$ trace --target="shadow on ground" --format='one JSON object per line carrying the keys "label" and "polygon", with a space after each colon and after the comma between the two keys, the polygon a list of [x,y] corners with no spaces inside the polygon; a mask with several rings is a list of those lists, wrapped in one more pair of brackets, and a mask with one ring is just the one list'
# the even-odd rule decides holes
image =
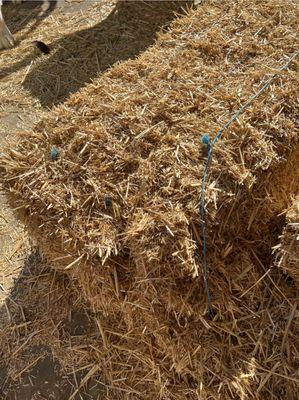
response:
{"label": "shadow on ground", "polygon": [[[58,274],[44,265],[38,252],[34,252],[28,258],[20,275],[16,281],[12,291],[6,299],[6,303],[0,310],[0,399],[11,400],[35,400],[48,399],[63,400],[68,399],[78,388],[88,369],[75,372],[75,365],[85,363],[81,355],[76,359],[77,347],[88,348],[89,340],[93,340],[97,334],[92,316],[87,313],[78,299],[78,295],[65,275]],[[76,400],[101,400],[104,388],[101,383],[91,378],[72,399]],[[59,354],[59,360],[64,359],[70,365],[74,356],[74,372],[66,373],[64,368],[53,354]]]}
{"label": "shadow on ground", "polygon": [[[90,28],[75,32],[51,43],[47,43],[51,49],[51,54],[47,57],[40,58],[32,67],[24,80],[23,85],[34,97],[39,99],[43,107],[51,107],[66,100],[70,94],[74,93],[99,74],[118,62],[133,58],[145,50],[154,43],[157,33],[162,27],[166,27],[177,15],[193,5],[194,1],[187,0],[181,1],[122,1],[117,2],[115,7],[108,17]],[[1,71],[0,78],[18,70],[30,64],[35,53],[31,52],[27,57]],[[100,9],[96,8],[92,12],[96,13]]]}
{"label": "shadow on ground", "polygon": [[26,32],[26,36],[22,36],[19,40],[24,39],[29,33],[34,31],[42,22],[56,7],[59,0],[52,0],[48,2],[45,0],[23,0],[23,2],[19,4],[13,5],[11,0],[7,0],[2,3],[6,6],[3,9],[3,13],[10,30],[14,34],[23,29],[27,24],[33,20],[34,22],[31,28]]}

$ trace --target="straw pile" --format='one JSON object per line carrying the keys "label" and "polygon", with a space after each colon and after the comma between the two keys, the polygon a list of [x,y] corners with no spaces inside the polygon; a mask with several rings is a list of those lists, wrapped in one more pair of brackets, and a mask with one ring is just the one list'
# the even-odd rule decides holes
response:
{"label": "straw pile", "polygon": [[15,147],[7,150],[1,159],[2,175],[15,207],[22,211],[29,229],[53,267],[65,270],[79,285],[94,309],[102,341],[90,356],[105,375],[107,382],[107,398],[144,399],[226,399],[243,398],[296,399],[298,394],[298,378],[295,361],[296,349],[296,286],[283,280],[281,270],[272,267],[271,250],[283,228],[283,219],[277,216],[288,207],[298,187],[298,135],[295,97],[298,80],[295,70],[296,62],[292,63],[228,130],[215,148],[207,190],[208,253],[211,269],[210,286],[217,315],[212,322],[204,316],[206,309],[200,251],[196,247],[197,240],[201,244],[198,207],[206,150],[201,144],[201,135],[208,133],[213,136],[229,118],[295,51],[296,11],[292,3],[273,0],[262,3],[256,0],[237,2],[208,1],[172,24],[171,30],[161,35],[155,45],[136,60],[118,64],[64,104],[56,108],[31,131],[22,133]]}

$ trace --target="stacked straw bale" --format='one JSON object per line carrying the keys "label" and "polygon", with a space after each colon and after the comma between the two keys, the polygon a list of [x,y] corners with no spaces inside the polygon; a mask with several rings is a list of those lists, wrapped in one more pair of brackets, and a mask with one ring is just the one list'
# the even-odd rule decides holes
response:
{"label": "stacked straw bale", "polygon": [[[290,1],[207,1],[173,23],[169,31],[160,35],[154,46],[134,60],[116,65],[64,104],[54,109],[29,132],[22,133],[16,146],[7,150],[1,159],[3,182],[12,195],[14,206],[23,211],[30,231],[37,239],[46,257],[54,267],[67,271],[79,284],[95,311],[102,343],[90,357],[96,360],[107,380],[107,398],[144,399],[229,399],[244,398],[295,399],[298,393],[295,356],[298,343],[293,319],[298,317],[292,303],[296,297],[296,287],[284,281],[280,270],[271,268],[271,251],[282,229],[283,221],[278,215],[290,205],[291,197],[298,189],[298,134],[295,96],[298,83],[295,60],[224,134],[214,150],[206,196],[208,227],[208,254],[211,271],[210,286],[217,315],[212,322],[205,315],[206,308],[201,259],[201,243],[198,207],[206,150],[201,143],[201,135],[208,133],[213,137],[232,115],[296,51],[296,8]],[[60,152],[55,161],[49,156],[53,147]]]}

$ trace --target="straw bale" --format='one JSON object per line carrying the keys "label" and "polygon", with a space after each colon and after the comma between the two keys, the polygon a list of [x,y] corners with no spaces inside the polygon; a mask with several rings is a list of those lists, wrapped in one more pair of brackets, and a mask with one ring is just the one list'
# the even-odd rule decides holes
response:
{"label": "straw bale", "polygon": [[[173,23],[169,31],[161,34],[154,46],[137,58],[118,64],[69,99],[65,104],[55,108],[30,131],[21,133],[14,148],[7,149],[1,158],[2,177],[16,207],[23,212],[28,228],[53,266],[66,271],[78,283],[97,314],[101,340],[94,358],[107,379],[107,398],[142,399],[173,399],[298,398],[298,379],[294,357],[298,352],[295,321],[299,316],[294,306],[297,288],[282,279],[281,270],[272,268],[271,251],[282,229],[283,220],[277,216],[289,206],[298,189],[298,138],[296,98],[296,60],[292,63],[226,132],[215,148],[206,194],[208,253],[211,270],[210,286],[217,315],[212,322],[205,316],[206,306],[200,255],[197,245],[201,246],[198,207],[206,150],[201,143],[201,135],[208,133],[213,137],[236,110],[295,52],[296,10],[292,2],[246,0],[241,2],[207,1]],[[53,148],[59,151],[58,159],[52,160],[50,155]]]}
{"label": "straw bale", "polygon": [[299,224],[299,195],[294,200],[292,207],[288,210],[286,218],[287,222],[281,237],[281,241],[279,245],[274,248],[279,251],[278,260],[278,266],[280,267],[293,278],[297,285],[299,284],[299,238],[298,234]]}
{"label": "straw bale", "polygon": [[[164,225],[162,253],[167,249],[168,237],[173,235],[166,227],[171,224],[167,216],[176,214],[173,209],[183,209],[188,220],[197,221],[198,191],[203,169],[203,157],[200,152],[200,134],[207,132],[213,134],[232,112],[259,87],[262,79],[285,60],[284,54],[288,49],[288,56],[294,51],[292,10],[285,13],[280,25],[276,26],[276,9],[267,3],[264,10],[269,18],[265,17],[255,4],[242,10],[242,18],[232,21],[241,9],[238,4],[229,12],[225,5],[210,4],[200,8],[187,19],[177,20],[170,32],[163,35],[153,49],[140,56],[138,60],[120,64],[71,99],[66,105],[56,109],[35,128],[34,132],[29,132],[7,163],[10,181],[18,192],[22,192],[21,207],[26,197],[31,216],[42,228],[43,235],[55,237],[59,246],[62,242],[65,254],[79,253],[96,262],[129,247],[132,252],[137,252],[138,233],[131,244],[141,203],[144,217]],[[215,209],[233,200],[236,186],[251,187],[259,171],[266,169],[286,153],[298,137],[295,124],[296,110],[294,102],[297,75],[291,70],[283,75],[271,86],[270,93],[262,95],[237,124],[228,131],[215,151],[211,181],[207,192],[209,213],[215,216]],[[188,244],[184,251],[187,255],[193,244],[187,229],[181,234]],[[59,148],[60,156],[57,162],[51,161],[49,154],[52,146]],[[113,207],[106,209],[104,196],[112,197]],[[284,45],[282,49],[280,31],[285,28]],[[216,17],[227,11],[226,17],[220,23]],[[266,25],[260,33],[254,36],[263,21]],[[151,229],[146,230],[151,238]],[[272,124],[267,121],[274,117]]]}

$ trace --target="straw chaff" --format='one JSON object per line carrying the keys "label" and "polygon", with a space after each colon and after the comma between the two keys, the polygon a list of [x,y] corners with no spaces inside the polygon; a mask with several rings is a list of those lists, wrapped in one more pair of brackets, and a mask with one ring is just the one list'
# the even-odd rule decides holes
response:
{"label": "straw chaff", "polygon": [[282,229],[283,221],[277,216],[290,205],[292,197],[298,189],[298,134],[295,96],[298,83],[294,61],[226,132],[215,148],[206,192],[208,254],[211,270],[210,285],[217,316],[210,322],[204,315],[206,309],[200,254],[195,244],[201,244],[198,207],[206,151],[200,136],[207,133],[213,136],[230,117],[295,51],[296,11],[292,3],[273,0],[262,3],[256,0],[237,2],[207,1],[184,17],[175,21],[168,32],[161,34],[155,45],[137,58],[115,66],[65,103],[53,110],[29,132],[22,133],[16,146],[1,157],[2,176],[17,208],[23,211],[29,228],[53,266],[64,270],[77,281],[97,314],[101,344],[94,356],[107,380],[107,397],[133,399],[187,399],[282,398],[293,399],[297,397],[298,379],[295,362],[296,348],[295,311],[296,286],[283,280],[280,269],[272,267],[271,251]]}

